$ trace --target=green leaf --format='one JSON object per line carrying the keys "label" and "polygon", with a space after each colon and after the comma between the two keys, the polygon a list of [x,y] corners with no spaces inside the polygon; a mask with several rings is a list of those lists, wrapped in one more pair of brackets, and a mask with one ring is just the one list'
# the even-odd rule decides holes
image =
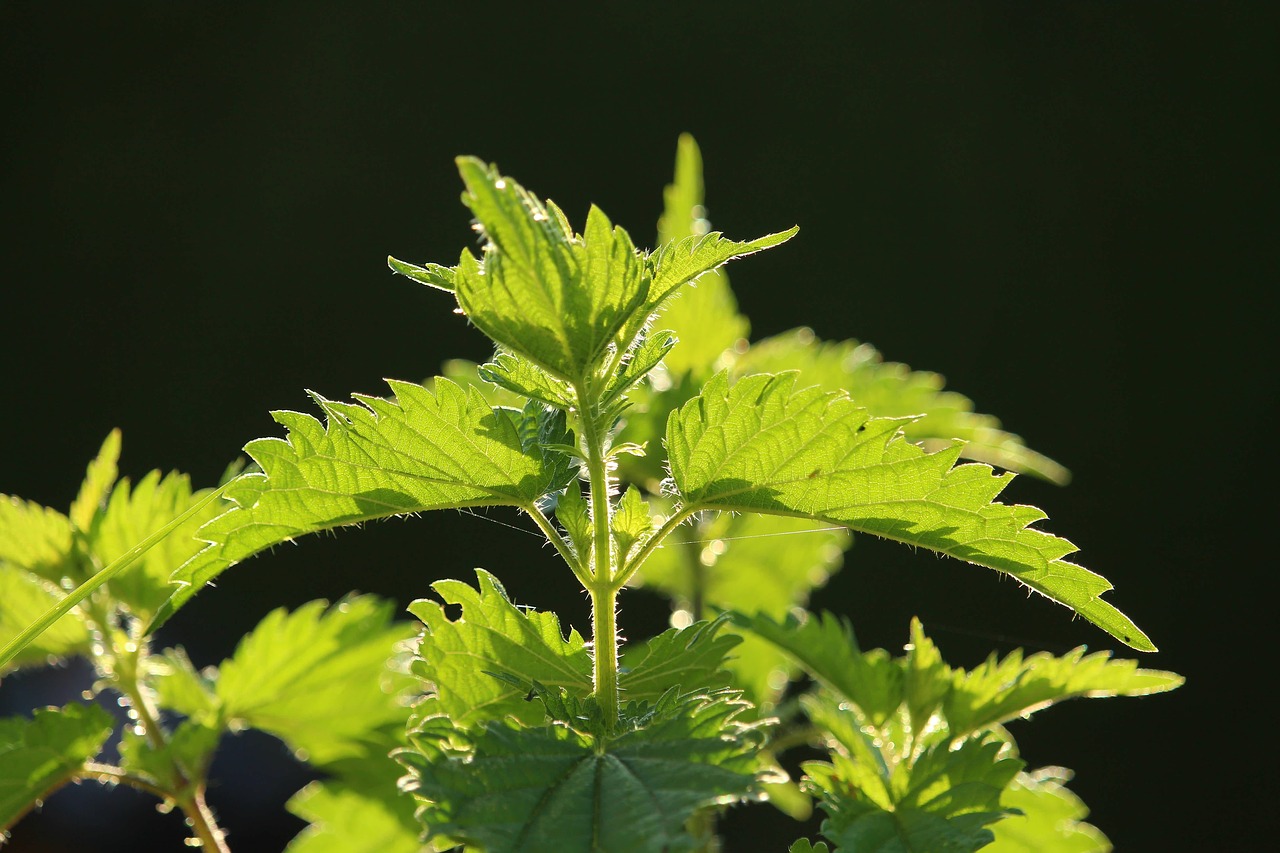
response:
{"label": "green leaf", "polygon": [[755,343],[734,362],[733,369],[735,376],[799,370],[801,385],[817,384],[827,391],[844,390],[859,405],[876,417],[913,417],[902,427],[907,438],[936,450],[955,438],[966,441],[962,457],[1033,475],[1063,485],[1071,478],[1068,470],[1053,460],[1028,448],[1018,436],[1001,429],[998,418],[975,412],[973,402],[957,392],[944,390],[945,379],[935,372],[913,371],[903,363],[886,362],[872,345],[855,341],[827,342],[816,338],[811,330],[802,327]]}
{"label": "green leaf", "polygon": [[477,373],[479,379],[498,386],[524,398],[536,400],[557,408],[565,409],[573,405],[573,392],[567,385],[528,361],[508,353],[499,352],[492,361],[479,367]]}
{"label": "green leaf", "polygon": [[156,748],[143,733],[128,729],[124,732],[119,747],[121,767],[131,775],[143,778],[159,789],[167,791],[179,791],[192,780],[204,780],[223,729],[191,720],[183,720],[170,735],[162,748]]}
{"label": "green leaf", "polygon": [[[684,289],[677,298],[668,300],[662,309],[658,323],[674,332],[680,344],[666,359],[667,368],[674,377],[690,374],[701,380],[720,368],[716,363],[724,352],[747,338],[750,328],[748,319],[737,312],[737,304],[724,272],[713,270],[698,278],[695,285]],[[658,245],[663,246],[685,238],[703,236],[711,230],[705,216],[702,160],[698,146],[691,135],[683,134],[678,141],[674,182],[664,190],[664,211],[658,223]]]}
{"label": "green leaf", "polygon": [[146,683],[155,691],[158,704],[163,708],[175,711],[198,722],[211,726],[219,724],[221,720],[221,703],[216,694],[216,670],[211,676],[197,671],[183,648],[172,648],[160,653],[146,656]]}
{"label": "green leaf", "polygon": [[[287,803],[288,811],[311,824],[289,843],[285,853],[417,853],[424,849],[419,837],[419,829],[410,809],[407,822],[393,801],[368,795],[340,784],[313,782],[294,795]],[[413,802],[406,797],[400,797],[408,803]]]}
{"label": "green leaf", "polygon": [[420,828],[414,816],[415,806],[413,799],[399,791],[397,783],[405,768],[386,756],[379,755],[340,762],[328,768],[337,777],[321,782],[313,782],[295,794],[286,805],[289,811],[311,824],[290,842],[285,853],[418,853],[425,848],[419,838]]}
{"label": "green leaf", "polygon": [[1008,814],[1000,802],[1003,791],[1022,766],[1018,759],[999,757],[1000,740],[968,740],[952,751],[940,745],[926,749],[909,769],[903,765],[891,781],[870,775],[844,756],[836,755],[832,764],[813,762],[804,765],[814,790],[822,796],[821,806],[828,814],[821,832],[838,850],[880,853],[969,853],[990,844],[994,834],[985,827]]}
{"label": "green leaf", "polygon": [[290,614],[283,609],[274,610],[240,642],[232,658],[222,664],[216,688],[225,721],[248,725],[279,737],[315,765],[363,753],[380,728],[404,724],[409,711],[398,694],[410,686],[408,677],[391,672],[386,662],[413,633],[410,624],[391,622],[392,604],[368,596],[350,597],[327,609],[327,601],[312,601]]}
{"label": "green leaf", "polygon": [[483,264],[465,252],[455,276],[459,304],[475,325],[503,347],[529,358],[552,374],[572,383],[586,379],[621,327],[643,303],[648,289],[645,266],[626,232],[612,224],[599,208],[591,207],[583,236],[572,235],[559,216],[549,215],[546,208],[516,182],[474,158],[459,158],[458,167],[467,189],[463,197],[487,239]]}
{"label": "green leaf", "polygon": [[943,704],[943,712],[955,737],[995,726],[1070,698],[1083,697],[1142,696],[1173,690],[1184,682],[1183,677],[1171,672],[1138,668],[1134,660],[1112,660],[1109,650],[1088,655],[1080,646],[1059,658],[1043,651],[1024,658],[1022,650],[1015,650],[1000,661],[993,654],[986,662],[971,671],[957,670]]}
{"label": "green leaf", "polygon": [[590,553],[593,531],[588,504],[582,496],[580,485],[576,481],[569,484],[563,494],[558,497],[555,508],[555,516],[567,534],[574,551],[579,557],[585,560]]}
{"label": "green leaf", "polygon": [[789,853],[829,853],[829,849],[825,842],[818,842],[814,845],[808,838],[801,838],[792,844],[789,849]]}
{"label": "green leaf", "polygon": [[[57,604],[65,593],[45,580],[7,565],[0,565],[0,646],[4,645]],[[53,626],[24,647],[10,663],[0,667],[0,675],[9,669],[35,664],[45,664],[86,651],[91,640],[84,623],[77,615],[69,614],[56,622]]]}
{"label": "green leaf", "polygon": [[607,850],[611,853],[673,853],[693,850],[702,840],[689,835],[684,824],[698,809],[739,800],[753,788],[755,753],[760,743],[759,730],[733,721],[743,706],[721,695],[693,694],[668,703],[661,714],[649,715],[644,727],[599,739],[560,725],[526,728],[488,721],[475,735],[472,744],[463,751],[449,744],[449,728],[417,734],[417,751],[399,754],[414,776],[409,788],[423,801],[422,818],[431,834],[469,843],[492,853],[562,853],[566,851]]}
{"label": "green leaf", "polygon": [[676,345],[677,339],[672,332],[664,330],[645,334],[629,352],[617,377],[604,396],[604,405],[612,403],[631,390],[666,358]]}
{"label": "green leaf", "polygon": [[698,689],[727,686],[726,659],[742,641],[740,637],[721,632],[727,617],[721,617],[711,622],[701,621],[680,629],[672,628],[652,638],[627,654],[627,667],[620,675],[621,696],[625,700],[644,699],[655,700],[672,688],[682,688],[685,693]]}
{"label": "green leaf", "polygon": [[76,528],[82,531],[90,530],[95,517],[103,507],[118,474],[118,462],[121,446],[121,430],[115,429],[107,436],[97,456],[88,466],[85,479],[82,484],[78,494],[70,509],[69,518]]}
{"label": "green leaf", "polygon": [[[681,609],[690,609],[696,599],[713,608],[784,617],[794,606],[806,604],[812,590],[823,585],[841,564],[850,536],[844,528],[823,529],[811,521],[777,516],[719,513],[700,518],[692,527],[682,527],[647,559],[632,583],[661,591],[673,598]],[[758,707],[768,708],[777,700],[793,667],[778,648],[749,634],[728,663],[737,684]]]}
{"label": "green leaf", "polygon": [[34,805],[77,775],[99,752],[113,728],[113,719],[98,705],[70,704],[61,709],[52,708],[35,710],[33,718],[13,717],[0,719],[0,832],[8,829]]}
{"label": "green leaf", "polygon": [[730,614],[734,623],[775,645],[795,660],[805,671],[844,701],[856,707],[869,725],[882,726],[902,703],[905,693],[904,674],[901,667],[880,648],[861,654],[848,620],[828,612],[820,614],[788,615],[784,622],[778,622],[763,614],[750,616],[739,613]]}
{"label": "green leaf", "polygon": [[1065,605],[1134,648],[1152,652],[1154,645],[1125,615],[1099,597],[1112,587],[1104,578],[1061,559],[1077,549],[1071,543],[1028,526],[1046,516],[1037,508],[992,502],[1013,475],[997,475],[985,464],[956,465],[960,445],[929,454],[903,438],[899,419],[873,419],[841,392],[827,393],[815,387],[795,391],[796,373],[749,375],[730,388],[724,373],[713,378],[698,396],[670,416],[666,440],[673,480],[690,509],[715,509],[809,517],[926,548],[1007,573],[1029,587]]}
{"label": "green leaf", "polygon": [[388,256],[388,265],[394,272],[431,287],[449,292],[454,292],[456,287],[455,276],[455,269],[428,262],[425,266],[419,266]]}
{"label": "green leaf", "polygon": [[563,477],[568,462],[562,453],[540,449],[526,426],[524,413],[490,406],[477,390],[465,390],[447,379],[436,378],[433,392],[412,383],[390,381],[396,400],[357,395],[358,404],[338,403],[313,395],[328,417],[326,426],[306,414],[276,411],[274,418],[289,429],[287,439],[268,438],[254,441],[245,447],[263,471],[240,476],[226,493],[236,506],[200,529],[200,537],[212,543],[178,571],[173,579],[186,585],[153,623],[153,628],[184,604],[197,590],[231,565],[269,547],[304,534],[364,521],[434,509],[495,505],[529,507]]}
{"label": "green leaf", "polygon": [[625,561],[633,549],[648,539],[654,531],[651,509],[641,495],[640,491],[633,486],[629,486],[619,501],[615,512],[611,519],[612,536],[617,546],[619,564]]}
{"label": "green leaf", "polygon": [[[514,716],[528,722],[543,722],[543,709],[526,699],[526,692],[519,685],[535,681],[585,696],[592,691],[592,661],[582,637],[574,630],[566,638],[555,614],[521,609],[512,604],[500,582],[485,570],[477,570],[478,589],[457,580],[438,581],[431,586],[444,603],[424,599],[413,602],[408,608],[425,625],[413,671],[432,685],[438,707],[456,726],[467,727],[482,721]],[[460,618],[449,619],[444,605],[460,605]]]}
{"label": "green leaf", "polygon": [[[161,472],[153,470],[132,487],[127,477],[116,484],[106,505],[97,515],[85,539],[96,565],[107,566],[130,551],[135,545],[200,503],[210,490],[192,491],[189,476],[175,472],[162,477]],[[110,581],[109,587],[112,598],[126,605],[134,615],[147,622],[176,590],[168,580],[176,569],[205,547],[205,543],[195,538],[196,531],[225,508],[219,501],[206,505],[149,550],[141,558]]]}
{"label": "green leaf", "polygon": [[1049,767],[1029,773],[1020,773],[1004,792],[1001,802],[1006,809],[1020,811],[1022,814],[1012,814],[991,826],[995,839],[982,853],[1109,853],[1113,847],[1100,830],[1084,821],[1088,814],[1088,809],[1079,798],[1064,786],[1072,774],[1063,768]]}
{"label": "green leaf", "polygon": [[[463,388],[477,390],[492,407],[519,409],[524,406],[528,398],[523,394],[495,385],[490,381],[481,377],[479,373],[480,365],[465,359],[449,359],[442,364],[441,373],[446,379]],[[434,391],[434,379],[428,379],[424,387]],[[533,370],[537,370],[525,360],[519,362]],[[489,367],[491,363],[484,366]]]}
{"label": "green leaf", "polygon": [[656,310],[680,287],[721,266],[731,260],[749,255],[782,244],[799,232],[796,226],[785,231],[772,234],[748,242],[738,242],[724,238],[719,231],[685,237],[662,247],[651,254],[648,259],[653,282],[649,289],[647,308],[650,312]]}
{"label": "green leaf", "polygon": [[72,542],[72,529],[69,519],[61,513],[35,503],[0,494],[0,564],[29,572],[57,584],[65,577],[80,578],[71,556]]}

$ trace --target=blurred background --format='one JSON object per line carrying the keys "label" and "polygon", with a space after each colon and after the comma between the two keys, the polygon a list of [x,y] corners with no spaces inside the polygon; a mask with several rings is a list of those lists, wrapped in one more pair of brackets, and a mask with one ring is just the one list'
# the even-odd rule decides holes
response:
{"label": "blurred background", "polygon": [[[711,222],[739,240],[800,224],[795,241],[729,269],[756,338],[808,324],[823,338],[869,340],[892,359],[935,371],[1076,476],[1066,489],[1020,477],[1005,497],[1045,508],[1048,528],[1080,545],[1079,561],[1115,583],[1111,596],[1162,648],[1143,664],[1186,674],[1183,690],[1147,699],[1070,703],[1012,728],[1029,762],[1075,768],[1074,787],[1119,851],[1262,849],[1270,742],[1266,625],[1264,534],[1276,510],[1263,433],[1277,416],[1268,291],[1276,280],[1277,31],[1264,3],[597,3],[578,11],[565,4],[293,3],[0,4],[0,341],[0,491],[65,509],[106,432],[124,429],[123,473],[178,468],[210,486],[249,438],[280,434],[270,409],[314,410],[303,391],[382,393],[382,377],[422,380],[452,356],[481,360],[490,353],[446,295],[391,276],[384,257],[451,263],[473,239],[452,160],[459,153],[483,156],[580,221],[592,201],[649,245],[680,132],[693,132],[703,149]],[[492,569],[520,603],[556,610],[585,632],[588,609],[571,576],[522,534],[481,517],[441,513],[298,542],[233,569],[164,628],[161,643],[183,643],[197,665],[218,663],[269,609],[361,589],[408,603],[436,579]],[[851,615],[863,646],[899,651],[917,614],[953,664],[974,665],[994,649],[1112,648],[1106,634],[994,574],[859,536],[842,570],[813,602]],[[7,851],[183,850],[181,821],[139,795],[84,786],[59,793],[18,827]],[[281,805],[308,778],[269,736],[240,735],[224,744],[210,797],[239,853],[278,851],[301,826]],[[5,679],[0,714],[76,697],[89,677],[77,667]],[[729,822],[727,850],[782,850],[800,831],[764,807],[742,807]],[[639,591],[624,598],[623,629],[635,638],[665,627],[664,604]]]}

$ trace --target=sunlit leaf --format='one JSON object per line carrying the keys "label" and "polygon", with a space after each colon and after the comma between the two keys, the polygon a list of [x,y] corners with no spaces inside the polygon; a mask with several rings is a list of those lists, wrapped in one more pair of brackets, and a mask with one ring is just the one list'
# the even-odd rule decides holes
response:
{"label": "sunlit leaf", "polygon": [[1108,853],[1113,848],[1103,833],[1083,820],[1088,814],[1088,809],[1079,798],[1064,786],[1072,776],[1065,768],[1050,767],[1027,773],[1020,773],[1005,790],[1001,802],[1005,808],[1018,811],[990,826],[996,840],[983,849],[983,853]]}
{"label": "sunlit leaf", "polygon": [[1104,578],[1061,559],[1077,549],[1071,543],[1029,526],[1046,516],[1037,508],[992,502],[1013,475],[998,475],[982,464],[956,465],[961,446],[928,453],[903,438],[899,419],[873,418],[844,394],[811,387],[796,391],[796,373],[746,376],[730,388],[724,373],[709,381],[700,395],[670,417],[666,440],[673,481],[689,507],[809,517],[926,548],[1007,573],[1029,587],[1065,605],[1129,645],[1148,652],[1155,647],[1127,616],[1099,597],[1112,587]]}
{"label": "sunlit leaf", "polygon": [[408,678],[388,670],[387,661],[414,632],[407,622],[391,623],[392,606],[368,595],[345,599],[329,609],[324,601],[312,601],[291,613],[277,608],[241,641],[232,657],[222,664],[216,687],[224,718],[234,724],[251,726],[275,735],[317,764],[349,756],[362,754],[382,727],[403,725],[409,713],[399,694],[408,687]]}
{"label": "sunlit leaf", "polygon": [[[542,708],[526,699],[526,692],[519,685],[535,681],[548,686],[563,687],[586,696],[592,689],[592,661],[582,637],[574,630],[565,636],[555,614],[516,608],[497,579],[483,570],[477,570],[478,589],[457,580],[436,581],[431,587],[442,601],[424,599],[413,602],[408,609],[425,624],[413,671],[429,682],[440,710],[458,727],[511,715],[532,722],[542,722]],[[456,620],[446,613],[446,605],[460,605],[462,611]]]}
{"label": "sunlit leaf", "polygon": [[[62,598],[64,593],[47,581],[11,566],[0,564],[0,645],[6,643],[39,618]],[[90,638],[84,622],[74,613],[61,619],[21,650],[8,666],[0,669],[0,674],[8,669],[34,664],[42,664],[84,652],[89,646]]]}
{"label": "sunlit leaf", "polygon": [[611,853],[673,853],[693,850],[706,841],[688,833],[686,820],[702,807],[736,801],[751,791],[759,730],[733,722],[742,706],[720,696],[693,694],[668,705],[664,713],[647,719],[645,725],[611,737],[597,738],[562,725],[527,728],[494,722],[485,723],[464,750],[449,744],[447,729],[417,736],[417,750],[400,754],[414,776],[410,787],[423,801],[421,817],[432,834],[463,841],[493,853],[559,853],[583,850],[607,850]]}
{"label": "sunlit leaf", "polygon": [[871,777],[843,756],[836,756],[832,764],[810,762],[804,768],[828,815],[822,826],[822,834],[835,845],[835,850],[862,853],[967,853],[991,843],[994,834],[986,827],[1008,814],[1000,802],[1003,791],[1023,764],[1016,759],[999,757],[1000,741],[969,740],[952,751],[944,746],[928,748],[912,765],[890,781]]}
{"label": "sunlit leaf", "polygon": [[465,390],[447,379],[436,378],[432,391],[410,383],[390,381],[395,400],[358,395],[358,403],[338,403],[314,396],[328,417],[325,426],[309,415],[278,411],[273,416],[289,430],[287,439],[269,438],[253,441],[245,448],[263,470],[240,476],[225,494],[236,506],[200,529],[199,535],[211,543],[173,577],[186,586],[175,595],[155,625],[181,606],[203,585],[231,565],[276,544],[304,534],[365,521],[435,509],[496,505],[527,507],[564,478],[568,463],[563,454],[539,447],[537,427],[529,428],[527,412],[491,407],[477,390]]}
{"label": "sunlit leaf", "polygon": [[69,704],[63,708],[37,709],[32,718],[14,717],[0,719],[0,831],[7,830],[28,810],[59,787],[69,781],[99,752],[113,728],[113,719],[98,705]]}

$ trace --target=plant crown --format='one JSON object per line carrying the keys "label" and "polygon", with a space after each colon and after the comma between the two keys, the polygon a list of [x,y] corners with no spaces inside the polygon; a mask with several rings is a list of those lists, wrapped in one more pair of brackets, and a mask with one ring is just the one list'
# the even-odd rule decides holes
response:
{"label": "plant crown", "polygon": [[[682,137],[654,252],[641,250],[594,205],[580,234],[561,210],[474,157],[457,160],[481,246],[449,266],[388,260],[394,272],[453,295],[462,313],[497,346],[488,364],[454,361],[426,384],[390,380],[390,394],[340,402],[311,394],[322,415],[274,412],[287,434],[248,443],[252,465],[202,493],[179,473],[118,480],[119,432],[109,435],[66,514],[15,498],[0,499],[0,632],[5,670],[87,655],[98,674],[93,692],[116,691],[132,713],[114,765],[99,760],[114,723],[98,705],[77,703],[0,721],[0,825],[6,828],[61,785],[79,778],[134,785],[183,810],[197,842],[212,851],[230,849],[204,797],[212,755],[224,734],[251,726],[275,735],[327,777],[300,790],[288,807],[310,824],[287,848],[292,853],[441,850],[654,853],[719,849],[715,821],[730,803],[765,799],[796,820],[822,808],[821,842],[800,838],[791,851],[1089,851],[1110,849],[1058,768],[1026,770],[1005,723],[1070,697],[1150,694],[1175,688],[1182,679],[1101,653],[1011,654],[969,670],[949,666],[916,620],[904,656],[861,650],[845,617],[803,610],[812,591],[837,569],[852,532],[888,538],[999,572],[1073,610],[1129,647],[1154,652],[1150,639],[1102,596],[1111,584],[1065,559],[1076,547],[1036,526],[1044,512],[996,500],[1016,471],[1063,483],[1068,474],[930,374],[886,361],[868,344],[822,342],[803,329],[752,344],[721,266],[788,241],[796,228],[741,243],[707,228],[698,147]],[[390,604],[367,595],[271,612],[220,666],[197,670],[181,648],[153,650],[150,634],[227,567],[300,535],[423,510],[508,506],[532,520],[592,600],[591,637],[565,631],[556,615],[516,606],[497,577],[479,570],[474,583],[442,579],[409,608],[419,625],[392,621]],[[647,587],[672,599],[674,628],[644,642],[620,645],[618,597],[625,587]],[[797,766],[784,755],[799,746],[826,756]]]}

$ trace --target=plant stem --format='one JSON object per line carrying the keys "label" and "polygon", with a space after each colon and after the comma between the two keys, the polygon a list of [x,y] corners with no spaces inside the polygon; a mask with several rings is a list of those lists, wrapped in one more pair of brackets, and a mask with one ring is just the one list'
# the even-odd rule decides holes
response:
{"label": "plant stem", "polygon": [[591,580],[588,570],[577,556],[572,553],[559,533],[551,522],[535,503],[523,508],[526,513],[530,515],[546,538],[551,542],[585,588],[590,588]]}
{"label": "plant stem", "polygon": [[608,723],[612,725],[618,717],[618,655],[616,605],[619,586],[615,581],[611,528],[611,506],[607,456],[607,426],[603,427],[598,421],[597,400],[587,385],[580,384],[575,387],[580,413],[580,439],[590,487],[590,508],[593,524],[593,559],[590,571],[591,581],[587,586],[592,602],[593,638],[593,679],[594,693]]}
{"label": "plant stem", "polygon": [[629,560],[616,579],[619,587],[623,586],[635,573],[655,550],[660,547],[671,533],[698,510],[692,508],[682,507],[677,509]]}
{"label": "plant stem", "polygon": [[[104,662],[116,690],[128,698],[133,717],[154,750],[161,752],[168,747],[168,736],[160,722],[157,709],[153,708],[150,697],[139,679],[140,664],[147,654],[147,641],[136,632],[122,632],[113,628],[108,610],[94,598],[91,604],[91,612],[103,635],[103,657],[110,660]],[[202,848],[213,853],[231,853],[224,836],[205,800],[204,781],[175,759],[170,758],[177,783],[174,790],[156,791],[161,797],[171,799],[182,811],[193,834],[201,843]]]}
{"label": "plant stem", "polygon": [[617,588],[612,586],[591,590],[593,627],[593,670],[594,692],[607,721],[612,724],[618,717],[618,651],[616,614]]}

